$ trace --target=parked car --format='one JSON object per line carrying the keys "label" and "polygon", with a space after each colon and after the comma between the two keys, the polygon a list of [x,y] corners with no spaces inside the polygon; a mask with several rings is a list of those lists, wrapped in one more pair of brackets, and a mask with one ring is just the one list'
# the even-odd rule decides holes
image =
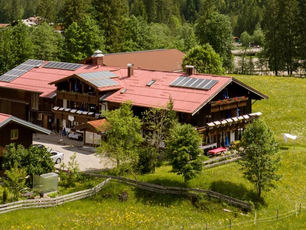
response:
{"label": "parked car", "polygon": [[56,164],[60,164],[62,160],[63,161],[64,159],[64,153],[54,150],[50,150],[51,157],[54,163]]}
{"label": "parked car", "polygon": [[43,148],[44,148],[46,147],[42,144],[32,144],[32,147]]}
{"label": "parked car", "polygon": [[71,139],[82,141],[83,139],[83,134],[81,133],[75,132],[71,132],[68,134],[68,138]]}

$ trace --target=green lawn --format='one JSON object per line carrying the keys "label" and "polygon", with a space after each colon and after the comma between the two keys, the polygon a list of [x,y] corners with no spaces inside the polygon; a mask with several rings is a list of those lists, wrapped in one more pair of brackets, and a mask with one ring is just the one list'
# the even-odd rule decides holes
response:
{"label": "green lawn", "polygon": [[[143,191],[116,183],[109,184],[95,197],[70,203],[54,208],[17,211],[1,215],[0,222],[0,229],[145,229],[193,229],[206,229],[206,223],[209,229],[228,225],[231,219],[234,229],[306,229],[306,193],[306,140],[304,140],[304,132],[305,123],[303,114],[305,110],[304,79],[276,77],[246,76],[235,76],[240,80],[269,96],[269,100],[259,101],[254,104],[254,112],[259,110],[263,113],[262,117],[275,133],[277,140],[282,144],[282,150],[278,153],[282,158],[282,164],[279,172],[282,176],[282,180],[276,183],[276,188],[270,192],[263,192],[264,204],[256,206],[256,218],[261,219],[276,216],[277,208],[280,215],[292,211],[302,203],[302,213],[282,220],[258,224],[254,225],[250,223],[237,226],[237,223],[254,220],[255,212],[244,214],[239,210],[224,203],[203,198],[198,200],[189,197],[182,199],[178,196],[160,195]],[[254,201],[253,186],[243,178],[239,166],[235,163],[204,170],[202,175],[188,182],[187,187],[211,189],[247,201]],[[139,180],[165,185],[184,186],[182,177],[169,173],[171,167],[163,166],[156,170],[156,174],[138,176]],[[291,140],[285,145],[282,133],[289,132],[298,136],[295,147]],[[118,194],[126,190],[130,196],[127,202],[119,202]],[[224,212],[224,208],[232,210],[232,212]]]}

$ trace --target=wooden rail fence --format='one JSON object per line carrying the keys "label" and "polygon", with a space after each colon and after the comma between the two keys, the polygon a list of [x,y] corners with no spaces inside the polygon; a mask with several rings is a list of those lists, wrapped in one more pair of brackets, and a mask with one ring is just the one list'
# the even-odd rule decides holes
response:
{"label": "wooden rail fence", "polygon": [[111,179],[112,178],[108,178],[108,179],[90,189],[85,190],[69,194],[54,198],[32,199],[25,200],[21,200],[16,202],[9,203],[0,205],[0,214],[9,212],[22,209],[35,208],[53,207],[56,206],[69,202],[89,197],[94,195],[100,191],[104,185],[108,183]]}
{"label": "wooden rail fence", "polygon": [[253,207],[250,203],[218,193],[210,190],[196,189],[180,187],[176,187],[164,186],[148,183],[134,180],[126,178],[115,176],[104,175],[89,173],[84,173],[84,175],[87,175],[95,177],[107,178],[111,178],[113,180],[111,181],[116,180],[123,183],[142,189],[162,194],[172,194],[193,195],[193,196],[200,195],[205,195],[212,198],[217,199],[221,201],[224,201],[232,205],[246,210],[251,211]]}
{"label": "wooden rail fence", "polygon": [[[230,163],[236,161],[240,159],[241,157],[236,154],[233,154],[229,155],[221,157],[214,158],[210,160],[205,161],[203,162],[204,166],[204,168],[209,168],[224,164]],[[225,160],[229,158],[232,158],[228,160]]]}

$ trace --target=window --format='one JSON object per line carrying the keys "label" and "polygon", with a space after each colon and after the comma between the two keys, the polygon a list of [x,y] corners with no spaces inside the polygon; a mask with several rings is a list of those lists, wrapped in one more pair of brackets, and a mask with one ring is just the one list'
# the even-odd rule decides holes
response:
{"label": "window", "polygon": [[37,110],[38,110],[39,106],[39,95],[36,93],[32,93],[31,98],[31,108]]}
{"label": "window", "polygon": [[150,86],[155,83],[156,80],[151,80],[150,82],[146,84],[146,86]]}
{"label": "window", "polygon": [[11,140],[15,140],[18,139],[18,129],[15,129],[11,130]]}

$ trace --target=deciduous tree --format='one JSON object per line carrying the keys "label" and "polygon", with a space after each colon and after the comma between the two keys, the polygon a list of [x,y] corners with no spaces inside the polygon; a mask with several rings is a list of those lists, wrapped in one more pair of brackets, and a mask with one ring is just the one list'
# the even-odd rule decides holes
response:
{"label": "deciduous tree", "polygon": [[220,57],[213,49],[209,44],[206,44],[201,46],[197,46],[188,51],[188,52],[184,58],[183,57],[182,68],[184,69],[186,65],[192,65],[196,67],[197,72],[202,73],[219,74],[223,74],[224,70],[222,66],[222,60]]}
{"label": "deciduous tree", "polygon": [[142,113],[143,117],[142,116],[143,123],[146,131],[144,136],[147,143],[151,148],[146,153],[146,157],[143,153],[143,156],[142,162],[148,161],[149,162],[153,162],[153,164],[145,163],[148,166],[152,167],[146,171],[155,172],[155,165],[157,158],[163,151],[164,147],[163,145],[165,140],[169,137],[171,128],[173,128],[177,121],[176,117],[176,113],[173,109],[173,102],[171,96],[166,108],[165,107],[155,108],[151,108]]}
{"label": "deciduous tree", "polygon": [[275,155],[278,150],[278,145],[275,140],[273,132],[270,130],[262,120],[259,119],[254,121],[246,127],[243,136],[241,143],[241,147],[239,150],[239,154],[242,158],[239,161],[245,177],[253,184],[256,190],[258,199],[261,198],[262,191],[268,191],[274,187],[274,182],[279,180],[281,176],[277,175],[277,171],[280,165],[280,158]]}
{"label": "deciduous tree", "polygon": [[128,169],[131,170],[133,166],[137,163],[138,159],[138,149],[143,140],[141,133],[141,128],[142,124],[140,119],[133,114],[132,107],[132,103],[128,101],[128,102],[123,103],[119,109],[105,112],[105,117],[107,121],[103,127],[104,131],[105,129],[106,138],[101,141],[100,145],[97,149],[97,155],[101,157],[108,157],[111,161],[116,162],[117,167],[120,168],[122,163],[129,166]]}
{"label": "deciduous tree", "polygon": [[202,168],[202,163],[201,156],[204,151],[199,148],[202,139],[200,135],[195,128],[188,124],[177,124],[170,132],[170,137],[166,141],[166,146],[167,156],[172,166],[172,172],[176,173],[183,176],[185,183],[195,177],[201,172]]}
{"label": "deciduous tree", "polygon": [[95,50],[104,50],[103,44],[104,40],[101,32],[95,21],[88,16],[85,16],[79,24],[75,22],[71,24],[65,32],[65,45],[64,43],[65,55],[64,60],[68,62],[77,62],[92,55]]}

